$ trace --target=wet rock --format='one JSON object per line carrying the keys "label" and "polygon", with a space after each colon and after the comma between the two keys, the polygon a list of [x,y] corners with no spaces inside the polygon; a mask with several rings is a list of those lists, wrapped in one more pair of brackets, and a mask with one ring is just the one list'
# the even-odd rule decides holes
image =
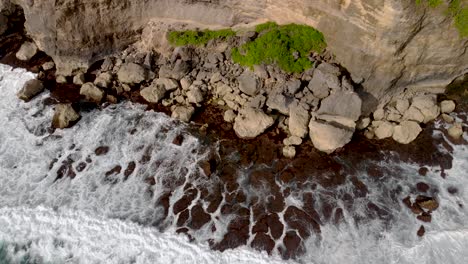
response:
{"label": "wet rock", "polygon": [[418,171],[419,175],[424,176],[426,176],[429,171],[429,169],[425,167],[421,167]]}
{"label": "wet rock", "polygon": [[173,91],[179,88],[179,84],[176,80],[167,78],[159,78],[153,81],[153,85],[159,85],[164,87],[166,91]]}
{"label": "wet rock", "polygon": [[80,118],[79,114],[75,111],[71,105],[72,104],[60,104],[55,106],[55,111],[52,122],[52,126],[55,128],[59,128],[61,129],[69,127],[76,121]]}
{"label": "wet rock", "polygon": [[282,252],[283,255],[286,259],[293,258],[303,253],[304,249],[301,243],[302,241],[300,237],[294,231],[291,231],[287,232],[283,240],[283,243],[286,249],[286,250]]}
{"label": "wet rock", "polygon": [[224,121],[225,121],[229,123],[233,123],[236,117],[237,116],[233,110],[228,110],[224,113],[223,117]]}
{"label": "wet rock", "polygon": [[99,88],[92,83],[86,83],[82,85],[80,89],[80,95],[84,95],[86,99],[87,100],[91,102],[99,103],[102,101],[104,94],[104,92]]}
{"label": "wet rock", "polygon": [[344,146],[351,141],[354,131],[354,130],[348,127],[342,126],[338,126],[324,122],[311,120],[309,124],[309,131],[310,137],[315,148],[328,154],[330,154],[335,151],[335,150]]}
{"label": "wet rock", "polygon": [[123,65],[119,70],[117,74],[118,80],[123,83],[130,84],[138,84],[142,82],[147,79],[148,75],[146,70],[141,66],[137,64],[133,63],[129,63],[124,65]]}
{"label": "wet rock", "polygon": [[251,244],[252,247],[258,250],[263,250],[270,254],[274,248],[275,247],[275,243],[271,238],[271,237],[264,233],[257,233],[255,236],[255,237]]}
{"label": "wet rock", "polygon": [[250,138],[254,138],[258,136],[263,133],[263,132],[274,124],[274,119],[266,114],[260,110],[249,108],[241,109],[238,115],[235,119],[234,125],[234,129],[238,137],[247,139]]}
{"label": "wet rock", "polygon": [[177,135],[174,139],[172,143],[173,144],[179,146],[181,146],[184,140],[184,139],[183,135]]}
{"label": "wet rock", "polygon": [[445,100],[440,103],[441,112],[447,114],[451,113],[455,110],[456,106],[455,102],[451,100]]}
{"label": "wet rock", "polygon": [[463,133],[463,128],[461,123],[457,123],[453,125],[448,129],[448,134],[451,138],[456,139],[460,139],[462,137]]}
{"label": "wet rock", "polygon": [[36,45],[32,42],[26,42],[22,44],[19,50],[16,54],[16,58],[22,61],[29,61],[36,54],[38,50]]}
{"label": "wet rock", "polygon": [[392,136],[394,140],[402,144],[408,144],[416,139],[418,135],[422,132],[422,130],[419,124],[413,121],[403,121],[398,125],[394,127],[394,131]]}
{"label": "wet rock", "polygon": [[202,206],[200,205],[195,205],[191,210],[191,219],[188,225],[191,228],[197,230],[201,228],[211,220],[211,216],[205,212]]}
{"label": "wet rock", "polygon": [[85,82],[85,74],[83,73],[79,73],[73,77],[73,84],[78,85],[83,85]]}
{"label": "wet rock", "polygon": [[95,153],[97,156],[101,156],[105,155],[109,152],[110,148],[107,146],[101,146],[95,149]]}
{"label": "wet rock", "polygon": [[288,127],[291,134],[291,135],[299,137],[299,138],[303,138],[307,135],[308,131],[308,126],[310,119],[310,115],[308,110],[301,104],[292,104],[289,110],[289,116]]}
{"label": "wet rock", "polygon": [[425,233],[425,228],[422,224],[421,227],[418,229],[417,234],[419,237],[423,237]]}
{"label": "wet rock", "polygon": [[111,73],[107,72],[104,72],[97,76],[97,77],[94,82],[94,84],[98,87],[105,89],[109,88],[112,83],[112,81],[113,77]]}
{"label": "wet rock", "polygon": [[195,108],[191,106],[176,106],[172,112],[171,118],[177,119],[184,122],[189,122],[191,118],[195,111]]}
{"label": "wet rock", "polygon": [[45,71],[51,70],[55,67],[55,63],[52,61],[48,61],[50,62],[46,62],[42,65],[42,69]]}
{"label": "wet rock", "polygon": [[432,218],[431,214],[427,213],[422,213],[422,214],[417,216],[417,219],[423,222],[429,223],[431,222]]}
{"label": "wet rock", "polygon": [[254,73],[248,70],[245,70],[237,79],[237,80],[239,84],[239,89],[244,93],[250,96],[255,96],[258,92],[261,87],[260,82],[257,78]]}
{"label": "wet rock", "polygon": [[352,92],[346,92],[337,92],[331,95],[322,101],[319,109],[318,114],[322,114],[338,116],[349,118],[353,121],[357,121],[361,114],[362,101],[356,93]]}
{"label": "wet rock", "polygon": [[140,94],[147,102],[152,103],[157,103],[165,97],[166,91],[165,87],[162,85],[158,85],[154,83],[153,83],[148,87],[144,88],[140,90]]}
{"label": "wet rock", "polygon": [[44,91],[44,86],[42,82],[36,79],[32,79],[32,80],[27,81],[22,88],[17,94],[18,98],[26,102],[30,101],[31,99],[43,91]]}
{"label": "wet rock", "polygon": [[284,157],[291,159],[295,157],[296,155],[296,148],[293,146],[285,146],[283,149],[283,153]]}
{"label": "wet rock", "polygon": [[417,183],[416,187],[418,191],[422,192],[426,192],[430,189],[429,185],[425,184],[427,183],[420,182],[418,183]]}
{"label": "wet rock", "polygon": [[427,210],[432,211],[436,210],[439,206],[439,203],[433,197],[429,197],[420,195],[418,195],[415,202],[416,203],[422,208]]}
{"label": "wet rock", "polygon": [[374,121],[373,123],[373,127],[376,123],[377,124],[375,130],[374,129],[375,136],[379,139],[383,139],[387,138],[392,137],[392,136],[394,132],[394,127],[390,122],[384,121]]}

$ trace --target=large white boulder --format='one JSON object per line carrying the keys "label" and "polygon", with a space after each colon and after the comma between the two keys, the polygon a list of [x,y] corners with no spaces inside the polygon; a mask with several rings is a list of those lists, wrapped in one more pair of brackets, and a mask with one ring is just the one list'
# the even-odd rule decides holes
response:
{"label": "large white boulder", "polygon": [[234,129],[238,137],[247,139],[256,137],[263,133],[263,132],[274,124],[274,119],[266,114],[262,111],[257,109],[249,108],[244,108],[240,110],[240,111],[234,122]]}
{"label": "large white boulder", "polygon": [[308,131],[308,126],[310,118],[310,116],[309,112],[303,105],[299,104],[292,104],[289,110],[289,120],[288,122],[289,130],[292,136],[297,136],[295,137],[303,138],[307,135]]}
{"label": "large white boulder", "polygon": [[248,70],[245,71],[245,72],[240,75],[237,79],[239,84],[239,89],[244,93],[250,96],[255,96],[258,92],[261,87],[260,81],[258,79],[254,73]]}
{"label": "large white boulder", "polygon": [[129,63],[124,65],[119,69],[119,70],[117,74],[118,80],[123,83],[132,84],[138,84],[142,82],[147,79],[148,74],[146,70],[141,66],[137,64],[133,63]]}
{"label": "large white boulder", "polygon": [[357,121],[361,114],[362,100],[355,92],[339,91],[322,100],[321,105],[318,111],[318,114],[322,114],[340,116],[349,118],[353,121]]}
{"label": "large white boulder", "polygon": [[392,123],[385,121],[374,121],[373,123],[373,127],[375,127],[374,132],[377,139],[383,139],[392,137],[392,136],[394,132],[394,127]]}
{"label": "large white boulder", "polygon": [[21,60],[22,61],[28,61],[36,54],[38,50],[36,45],[32,42],[26,42],[22,44],[19,50],[16,54],[17,59]]}
{"label": "large white boulder", "polygon": [[310,137],[315,148],[328,154],[333,153],[335,150],[344,146],[351,141],[354,131],[354,129],[347,127],[324,122],[320,121],[311,120],[309,124],[309,131]]}
{"label": "large white boulder", "polygon": [[451,113],[455,110],[456,106],[455,102],[451,100],[443,100],[440,105],[442,114],[443,113],[447,113],[445,114]]}
{"label": "large white boulder", "polygon": [[394,131],[392,136],[394,140],[402,144],[407,144],[415,140],[422,130],[420,126],[417,122],[413,121],[403,121],[398,125],[394,127]]}

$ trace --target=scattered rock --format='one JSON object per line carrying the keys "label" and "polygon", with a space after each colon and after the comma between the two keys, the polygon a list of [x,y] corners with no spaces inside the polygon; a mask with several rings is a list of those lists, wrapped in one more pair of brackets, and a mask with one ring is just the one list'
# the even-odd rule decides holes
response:
{"label": "scattered rock", "polygon": [[344,146],[351,141],[354,131],[354,130],[348,127],[342,126],[336,126],[332,124],[319,121],[311,120],[309,124],[309,133],[313,144],[315,148],[328,154],[334,152],[335,150]]}
{"label": "scattered rock", "polygon": [[406,120],[415,121],[419,123],[421,123],[423,122],[425,118],[424,116],[419,109],[413,106],[412,106],[404,113],[403,118],[403,120]]}
{"label": "scattered rock", "polygon": [[184,140],[184,139],[183,135],[180,134],[176,136],[173,141],[172,144],[179,146],[181,146]]}
{"label": "scattered rock", "polygon": [[48,61],[50,62],[46,62],[42,65],[42,69],[45,71],[51,70],[55,67],[55,63],[52,61]]}
{"label": "scattered rock", "polygon": [[310,120],[310,116],[309,112],[303,105],[299,104],[292,104],[292,105],[289,110],[289,122],[288,124],[291,135],[296,136],[300,138],[304,138],[307,135],[308,131],[308,125]]}
{"label": "scattered rock", "polygon": [[72,124],[80,118],[80,115],[75,111],[71,105],[72,104],[59,104],[55,106],[55,112],[52,121],[52,126],[55,128],[59,128],[61,129],[70,127]]}
{"label": "scattered rock", "polygon": [[430,188],[428,184],[421,182],[420,182],[416,184],[416,187],[418,191],[423,192],[427,192]]}
{"label": "scattered rock", "polygon": [[429,197],[421,195],[418,195],[415,202],[422,208],[427,210],[432,211],[436,210],[439,206],[439,203],[433,197]]}
{"label": "scattered rock", "polygon": [[455,110],[456,106],[455,102],[451,100],[445,100],[440,103],[441,112],[447,114],[451,113]]}
{"label": "scattered rock", "polygon": [[86,100],[90,101],[91,102],[99,103],[102,101],[104,94],[104,92],[95,85],[92,83],[86,83],[82,85],[80,90],[80,94],[85,96]]}
{"label": "scattered rock", "polygon": [[237,116],[233,110],[227,110],[224,114],[223,118],[225,119],[223,120],[229,123],[233,123],[236,117]]}
{"label": "scattered rock", "polygon": [[204,100],[204,96],[202,91],[197,87],[191,87],[189,91],[187,93],[187,98],[189,103],[198,104],[203,102]]}
{"label": "scattered rock", "polygon": [[101,146],[95,149],[95,154],[98,156],[103,156],[107,154],[109,152],[110,148],[107,146]]}
{"label": "scattered rock", "polygon": [[395,107],[398,112],[402,115],[404,115],[407,110],[409,109],[410,105],[409,100],[405,99],[400,99],[396,101],[396,105]]}
{"label": "scattered rock", "polygon": [[417,219],[423,222],[429,223],[431,222],[432,218],[431,214],[427,213],[422,213],[422,214],[417,216]]}
{"label": "scattered rock", "polygon": [[286,89],[284,90],[290,95],[294,95],[298,92],[301,87],[301,81],[297,79],[295,79],[287,82],[285,86]]}
{"label": "scattered rock", "polygon": [[163,85],[157,85],[154,83],[148,87],[144,88],[140,90],[140,94],[147,102],[152,103],[157,103],[165,97],[166,91],[166,90]]}
{"label": "scattered rock", "polygon": [[462,125],[461,123],[455,123],[455,124],[451,126],[448,130],[448,135],[454,139],[459,139],[461,138],[463,134],[463,130]]}
{"label": "scattered rock", "polygon": [[368,117],[363,117],[365,118],[360,118],[357,123],[356,126],[357,129],[359,130],[363,130],[367,128],[370,124],[371,123],[371,119]]}
{"label": "scattered rock", "polygon": [[97,76],[97,77],[94,82],[94,84],[98,87],[105,89],[109,88],[110,84],[111,85],[113,77],[111,73],[107,72],[104,72]]}
{"label": "scattered rock", "polygon": [[36,45],[32,42],[26,42],[22,44],[19,50],[16,54],[16,58],[22,61],[28,61],[36,54],[38,50]]}
{"label": "scattered rock", "polygon": [[358,120],[361,114],[362,101],[356,93],[352,92],[337,92],[322,100],[320,108],[317,114],[324,114],[345,117],[350,119],[354,121]]}
{"label": "scattered rock", "polygon": [[259,81],[253,72],[246,70],[237,79],[237,80],[239,84],[239,89],[244,93],[250,96],[255,96],[258,92],[261,87],[259,86],[261,86]]}
{"label": "scattered rock", "polygon": [[[437,105],[437,97],[434,95],[424,95],[422,96],[418,96],[413,98],[411,107],[415,107],[415,108],[419,109],[424,118],[423,123],[427,123],[434,120],[438,117],[440,113],[440,109]],[[419,120],[415,120],[413,121],[418,121],[419,123]]]}
{"label": "scattered rock", "polygon": [[[394,127],[390,122],[384,121],[377,121],[379,122],[374,131],[375,135],[377,139],[383,139],[387,138],[392,137],[392,136],[394,132]],[[373,127],[375,123],[378,123],[375,120],[373,123]]]}
{"label": "scattered rock", "polygon": [[30,101],[31,99],[43,91],[44,89],[42,82],[36,79],[32,79],[32,80],[27,81],[17,95],[20,99],[26,102]]}
{"label": "scattered rock", "polygon": [[441,115],[442,119],[446,122],[449,123],[453,123],[455,122],[455,118],[449,115],[444,113],[444,114]]}
{"label": "scattered rock", "polygon": [[85,74],[83,73],[79,73],[73,77],[73,83],[76,85],[83,85],[85,82]]}
{"label": "scattered rock", "polygon": [[289,106],[292,104],[293,100],[289,98],[288,98],[282,94],[279,93],[269,94],[266,104],[271,109],[279,111],[280,113],[285,115],[289,115]]}
{"label": "scattered rock", "polygon": [[296,136],[292,136],[283,140],[283,144],[287,146],[298,146],[303,143],[301,142],[303,141],[302,138]]}
{"label": "scattered rock", "polygon": [[263,111],[251,108],[245,108],[241,109],[237,117],[235,118],[234,129],[238,137],[247,139],[254,138],[263,133],[263,132],[274,124],[274,119],[263,112]]}
{"label": "scattered rock", "polygon": [[153,81],[154,86],[155,85],[159,85],[163,86],[166,91],[173,91],[179,88],[179,83],[175,80],[167,78],[159,78]]}
{"label": "scattered rock", "polygon": [[417,234],[419,237],[423,237],[425,233],[425,229],[423,225],[420,225],[422,226],[418,229]]}
{"label": "scattered rock", "polygon": [[64,84],[68,83],[68,81],[66,77],[61,75],[57,75],[59,76],[56,76],[56,83],[60,84]]}
{"label": "scattered rock", "polygon": [[308,88],[316,98],[321,99],[326,98],[329,94],[329,87],[328,87],[325,75],[320,71],[314,71],[313,76],[310,82],[309,83]]}
{"label": "scattered rock", "polygon": [[402,144],[407,144],[415,140],[417,137],[422,131],[421,127],[420,126],[417,122],[411,121],[404,121],[398,125],[394,127],[394,131],[392,136],[394,140]]}
{"label": "scattered rock", "polygon": [[195,108],[191,106],[176,106],[172,112],[171,118],[177,119],[184,122],[189,122],[191,118],[195,111]]}
{"label": "scattered rock", "polygon": [[132,84],[138,84],[142,82],[147,79],[147,71],[141,66],[137,64],[133,63],[130,63],[123,65],[120,69],[117,74],[118,80],[123,83]]}
{"label": "scattered rock", "polygon": [[293,159],[296,155],[296,150],[294,146],[285,146],[283,149],[283,154],[286,158]]}

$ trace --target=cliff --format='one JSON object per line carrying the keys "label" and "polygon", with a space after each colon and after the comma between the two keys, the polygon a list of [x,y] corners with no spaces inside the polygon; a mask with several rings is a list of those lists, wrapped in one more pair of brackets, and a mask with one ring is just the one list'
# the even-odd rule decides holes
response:
{"label": "cliff", "polygon": [[431,8],[423,4],[417,5],[414,0],[278,0],[91,0],[0,0],[0,8],[5,8],[10,2],[23,7],[26,19],[25,28],[39,48],[54,59],[60,73],[69,74],[79,68],[85,68],[95,61],[108,54],[121,50],[130,44],[139,40],[144,28],[153,20],[175,21],[196,24],[208,27],[234,27],[271,20],[280,23],[298,23],[310,25],[323,32],[326,38],[329,50],[336,56],[336,60],[346,67],[354,80],[362,84],[364,91],[370,94],[365,100],[369,106],[407,88],[440,90],[454,79],[468,71],[468,38],[462,39],[452,21],[444,12],[444,7]]}

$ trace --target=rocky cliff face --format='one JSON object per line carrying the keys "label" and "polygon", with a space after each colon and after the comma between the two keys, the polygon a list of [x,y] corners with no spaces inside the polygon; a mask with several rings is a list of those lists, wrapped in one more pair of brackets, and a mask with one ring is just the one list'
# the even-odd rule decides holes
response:
{"label": "rocky cliff face", "polygon": [[0,7],[5,8],[10,2],[19,5],[24,9],[26,20],[26,29],[41,50],[53,57],[60,73],[69,74],[79,67],[84,67],[108,54],[122,49],[129,44],[139,40],[142,30],[150,21],[163,19],[167,24],[174,21],[200,24],[207,27],[217,27],[240,26],[250,23],[271,20],[281,23],[299,23],[311,25],[324,33],[330,50],[336,56],[336,60],[349,70],[354,80],[361,83],[368,95],[367,106],[372,106],[371,102],[383,101],[387,97],[408,88],[437,90],[468,71],[468,40],[460,38],[451,20],[444,13],[442,9],[431,9],[421,5],[416,5],[414,0],[276,0],[78,0],[0,0]]}

